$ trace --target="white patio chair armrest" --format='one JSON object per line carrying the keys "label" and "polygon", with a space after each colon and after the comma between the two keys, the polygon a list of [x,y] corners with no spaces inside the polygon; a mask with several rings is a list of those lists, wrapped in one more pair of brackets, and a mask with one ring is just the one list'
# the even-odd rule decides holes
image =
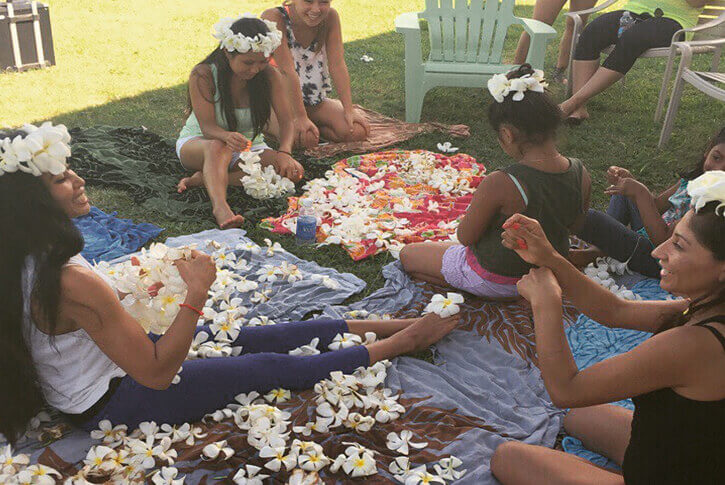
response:
{"label": "white patio chair armrest", "polygon": [[420,34],[420,25],[419,21],[418,12],[409,12],[398,15],[395,20],[395,25],[396,31],[403,34],[416,31]]}
{"label": "white patio chair armrest", "polygon": [[535,19],[515,17],[516,22],[523,26],[524,30],[532,37],[543,37],[547,38],[551,36],[555,36],[557,33],[553,27],[541,21],[535,20]]}

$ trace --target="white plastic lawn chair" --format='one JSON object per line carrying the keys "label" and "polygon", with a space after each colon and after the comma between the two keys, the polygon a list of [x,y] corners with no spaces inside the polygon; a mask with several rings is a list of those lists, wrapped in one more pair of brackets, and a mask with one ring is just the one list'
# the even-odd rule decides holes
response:
{"label": "white plastic lawn chair", "polygon": [[[543,69],[546,45],[557,33],[551,26],[537,20],[514,17],[513,12],[514,0],[455,0],[455,7],[453,0],[425,0],[426,11],[405,13],[398,16],[395,21],[396,30],[404,35],[405,53],[406,122],[419,122],[425,93],[432,88],[439,86],[472,87],[483,87],[494,74],[507,72],[516,66],[502,63],[502,53],[507,31],[513,25],[521,25],[532,39],[526,62],[538,69]],[[430,37],[430,54],[427,62],[422,59],[420,19],[427,20]]]}
{"label": "white plastic lawn chair", "polygon": [[695,71],[690,68],[695,49],[706,46],[717,49],[718,55],[725,46],[725,37],[720,39],[673,43],[672,47],[681,53],[681,61],[676,75],[672,93],[659,140],[658,147],[662,147],[669,139],[680,102],[685,81],[686,82],[711,97],[725,103],[725,73],[717,72],[717,61],[719,54],[713,64],[714,68],[710,71]]}
{"label": "white plastic lawn chair", "polygon": [[[581,15],[589,15],[600,12],[617,2],[619,0],[608,0],[592,8],[579,11],[570,12],[565,15],[572,19],[574,24],[567,74],[568,81],[566,91],[567,98],[572,95],[572,71],[575,49],[585,25]],[[712,29],[720,29],[725,23],[725,12],[713,20],[690,28],[678,30],[673,36],[672,40],[673,44],[678,41],[683,40],[686,33],[699,33]],[[662,58],[670,56],[671,61],[678,52],[670,47],[648,49],[639,58]],[[691,53],[696,54],[714,52],[715,48],[709,45],[695,46]],[[667,86],[663,83],[658,104],[657,113],[661,111],[666,96]],[[665,70],[665,79],[670,78],[672,66],[668,60],[669,71]],[[609,54],[614,47],[610,46],[601,53]],[[656,114],[655,119],[660,119]],[[706,9],[711,8],[709,5]]]}

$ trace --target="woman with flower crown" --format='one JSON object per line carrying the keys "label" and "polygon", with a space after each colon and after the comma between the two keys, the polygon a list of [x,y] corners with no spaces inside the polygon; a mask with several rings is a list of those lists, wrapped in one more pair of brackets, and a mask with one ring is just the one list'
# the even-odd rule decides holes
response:
{"label": "woman with flower crown", "polygon": [[[204,185],[211,200],[214,217],[222,229],[240,226],[245,219],[232,210],[226,201],[227,184],[240,185],[240,180],[244,174],[236,168],[241,152],[250,150],[258,152],[263,166],[272,165],[276,172],[294,182],[301,180],[304,174],[303,168],[291,155],[294,132],[294,125],[282,77],[274,67],[269,66],[270,56],[279,45],[282,38],[274,23],[243,15],[239,19],[226,18],[214,25],[214,36],[220,43],[207,57],[193,68],[188,83],[188,109],[190,113],[176,143],[177,154],[184,168],[195,171],[194,175],[182,179],[178,185],[179,193],[193,186]],[[279,150],[272,150],[263,142],[262,133],[273,112],[279,128]]]}
{"label": "woman with flower crown", "polygon": [[[46,404],[54,406],[86,430],[94,429],[102,419],[134,428],[142,421],[176,424],[199,420],[206,414],[227,406],[239,393],[264,392],[279,388],[308,389],[334,371],[352,372],[356,369],[417,349],[424,349],[454,329],[458,317],[441,318],[433,314],[410,320],[320,320],[243,328],[231,344],[241,348],[242,355],[185,361],[195,334],[209,328],[196,325],[217,271],[210,256],[194,250],[188,259],[178,259],[174,263],[186,286],[186,298],[166,333],[153,340],[124,308],[108,277],[95,269],[79,254],[84,240],[70,219],[90,212],[83,179],[66,166],[70,137],[64,126],[45,123],[39,127],[29,126],[0,140],[0,226],[8,229],[0,239],[0,286],[3,290],[3,306],[0,315],[0,432],[13,442],[25,431],[27,422]],[[361,336],[374,331],[382,340],[314,355],[288,355],[289,351],[308,344],[316,337],[325,350],[337,335],[348,332]],[[170,386],[183,363],[182,381]]]}
{"label": "woman with flower crown", "polygon": [[[539,367],[552,402],[560,408],[571,408],[562,423],[567,432],[582,441],[586,447],[607,457],[623,467],[621,474],[566,453],[517,441],[506,441],[498,447],[491,461],[492,472],[504,484],[659,484],[720,484],[725,476],[725,336],[725,171],[712,170],[687,183],[692,205],[668,239],[651,252],[661,265],[661,288],[684,299],[657,301],[624,301],[584,275],[553,249],[537,221],[515,214],[504,225],[503,243],[536,267],[518,283],[520,293],[532,304]],[[562,326],[562,293],[589,317],[607,326],[650,332],[654,335],[632,350],[580,370],[575,363]],[[633,412],[609,403],[632,397],[635,407]]]}
{"label": "woman with flower crown", "polygon": [[559,252],[566,255],[569,247],[569,233],[582,221],[589,205],[590,180],[587,171],[580,160],[562,155],[556,147],[556,133],[562,119],[560,110],[546,91],[542,72],[525,64],[507,74],[498,74],[489,79],[488,90],[494,99],[488,110],[489,123],[497,133],[500,146],[516,163],[487,175],[478,187],[466,212],[457,229],[458,243],[424,242],[409,244],[400,251],[400,260],[405,270],[414,277],[436,284],[461,289],[475,295],[495,299],[508,299],[518,297],[516,283],[532,267],[515,253],[500,245],[501,224],[513,213],[522,213],[539,220]]}
{"label": "woman with flower crown", "polygon": [[[358,141],[366,139],[371,129],[365,117],[353,108],[349,75],[345,61],[340,18],[338,13],[331,5],[331,0],[288,0],[279,7],[269,9],[262,13],[262,18],[272,21],[282,33],[283,41],[279,49],[274,52],[274,61],[284,75],[295,118],[295,141],[298,146],[307,148],[317,146],[321,137],[332,142]],[[333,83],[340,99],[327,98]]]}

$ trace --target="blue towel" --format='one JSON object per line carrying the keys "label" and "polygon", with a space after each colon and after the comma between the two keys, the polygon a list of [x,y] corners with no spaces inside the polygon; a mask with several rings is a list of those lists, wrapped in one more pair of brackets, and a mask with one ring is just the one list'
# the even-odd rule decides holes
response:
{"label": "blue towel", "polygon": [[93,206],[89,214],[74,219],[76,226],[82,233],[85,243],[81,253],[89,262],[107,261],[136,251],[149,240],[159,235],[164,229],[149,223],[141,223],[137,224],[130,220],[116,217],[117,212],[108,214]]}
{"label": "blue towel", "polygon": [[[611,357],[629,351],[647,339],[651,334],[639,331],[626,329],[615,329],[603,326],[582,314],[575,325],[567,328],[566,333],[576,364],[580,370]],[[580,440],[570,436],[566,436],[562,443],[564,450],[593,462],[598,465],[607,468],[620,469],[615,463],[604,457],[585,448]],[[646,300],[662,300],[666,299],[671,295],[660,288],[658,279],[646,279],[632,287],[632,291]],[[635,408],[630,398],[614,403],[629,409]]]}

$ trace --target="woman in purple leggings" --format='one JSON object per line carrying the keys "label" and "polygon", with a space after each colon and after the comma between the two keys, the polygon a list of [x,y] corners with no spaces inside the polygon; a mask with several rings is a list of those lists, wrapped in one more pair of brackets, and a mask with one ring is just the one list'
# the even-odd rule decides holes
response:
{"label": "woman in purple leggings", "polygon": [[[203,307],[217,271],[210,256],[196,251],[189,260],[177,260],[177,269],[189,288],[184,304],[166,334],[153,340],[124,309],[114,288],[79,255],[84,241],[70,219],[87,213],[90,208],[82,179],[66,166],[70,138],[64,127],[47,124],[0,138],[0,226],[11,229],[0,236],[0,286],[3,290],[3,306],[0,315],[0,410],[0,431],[12,442],[22,435],[29,420],[47,403],[69,416],[87,430],[104,418],[133,427],[145,419],[174,424],[196,420],[230,403],[236,394],[254,391],[262,393],[279,387],[296,390],[308,388],[334,371],[346,372],[434,344],[456,326],[457,317],[442,319],[432,314],[419,319],[379,321],[317,320],[243,329],[233,345],[243,347],[241,356],[184,361],[197,330],[198,310]],[[320,348],[325,350],[337,333],[349,332],[362,336],[371,330],[383,339],[373,343],[309,356],[292,356],[287,352],[319,337]],[[172,385],[172,381],[183,364],[180,383]]]}

